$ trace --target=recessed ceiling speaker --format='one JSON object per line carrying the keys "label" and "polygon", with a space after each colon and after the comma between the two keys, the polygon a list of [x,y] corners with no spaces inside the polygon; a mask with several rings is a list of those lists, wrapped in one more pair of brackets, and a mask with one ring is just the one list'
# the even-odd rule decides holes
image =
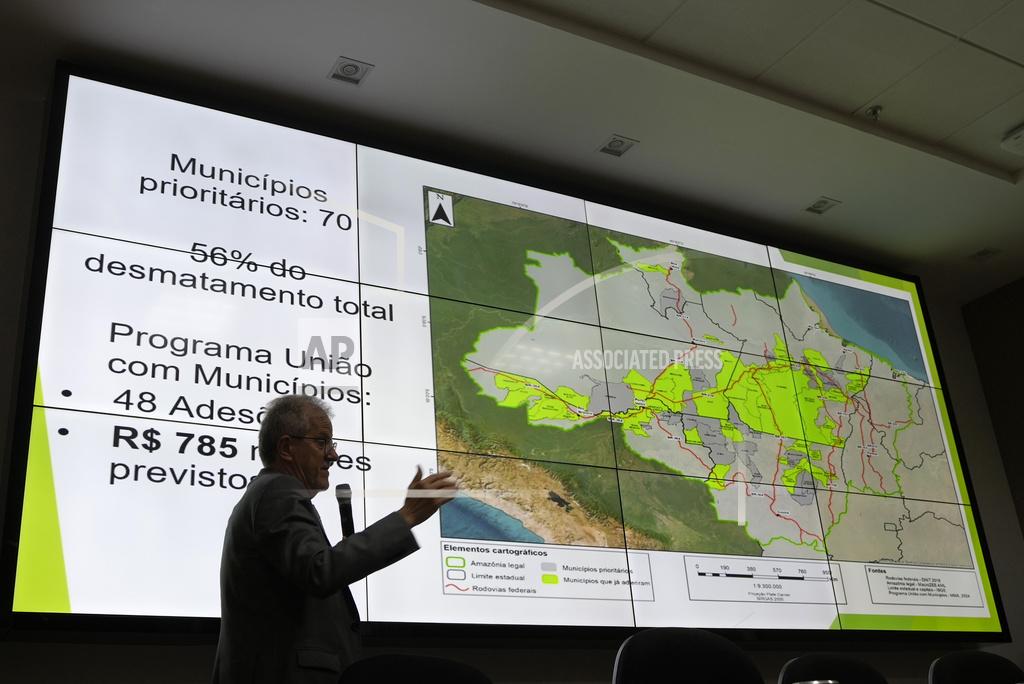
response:
{"label": "recessed ceiling speaker", "polygon": [[372,64],[351,58],[339,56],[327,77],[332,79],[357,85],[360,84],[374,67]]}
{"label": "recessed ceiling speaker", "polygon": [[599,151],[616,157],[620,157],[626,153],[630,148],[638,144],[638,141],[614,133],[599,149]]}
{"label": "recessed ceiling speaker", "polygon": [[816,214],[823,214],[843,202],[837,199],[824,196],[819,196],[819,198],[810,205],[805,208],[805,211]]}

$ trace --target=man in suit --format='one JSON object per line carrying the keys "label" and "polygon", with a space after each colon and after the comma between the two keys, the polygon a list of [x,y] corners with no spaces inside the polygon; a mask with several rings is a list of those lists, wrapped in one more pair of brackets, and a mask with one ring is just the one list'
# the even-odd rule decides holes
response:
{"label": "man in suit", "polygon": [[419,468],[410,486],[410,494],[401,509],[334,545],[330,545],[310,498],[329,486],[329,469],[337,459],[328,405],[318,399],[292,394],[269,403],[259,432],[259,451],[264,467],[252,481],[229,517],[225,535],[220,574],[222,619],[213,678],[216,684],[255,683],[336,683],[342,670],[359,656],[358,613],[348,585],[410,554],[418,548],[410,529],[429,518],[440,506],[450,500],[455,484],[447,471],[423,478]]}

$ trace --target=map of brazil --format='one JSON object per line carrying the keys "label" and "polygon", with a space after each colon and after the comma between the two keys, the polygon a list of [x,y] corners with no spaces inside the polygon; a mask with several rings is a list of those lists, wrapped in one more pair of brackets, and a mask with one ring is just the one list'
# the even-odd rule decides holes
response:
{"label": "map of brazil", "polygon": [[903,299],[807,275],[785,264],[761,264],[631,234],[618,226],[591,225],[427,187],[424,192],[437,439],[440,465],[455,472],[470,495],[442,509],[442,536],[455,538],[785,558],[897,563],[958,568],[973,568],[940,402],[945,401],[928,370],[911,305]]}

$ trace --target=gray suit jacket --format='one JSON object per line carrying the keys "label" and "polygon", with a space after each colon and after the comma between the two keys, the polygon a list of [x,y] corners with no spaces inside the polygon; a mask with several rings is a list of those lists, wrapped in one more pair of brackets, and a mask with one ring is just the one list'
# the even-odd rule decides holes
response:
{"label": "gray suit jacket", "polygon": [[359,616],[348,585],[402,558],[419,548],[407,524],[397,511],[332,547],[306,491],[297,478],[265,469],[251,482],[230,516],[225,535],[221,566],[221,626],[213,679],[216,684],[336,683],[341,671],[358,656],[360,644],[357,629]]}

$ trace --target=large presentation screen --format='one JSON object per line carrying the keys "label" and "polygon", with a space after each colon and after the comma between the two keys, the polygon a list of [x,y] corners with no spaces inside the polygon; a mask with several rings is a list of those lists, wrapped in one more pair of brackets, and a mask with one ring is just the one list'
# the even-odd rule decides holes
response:
{"label": "large presentation screen", "polygon": [[978,632],[1001,633],[999,613],[915,283],[523,185],[72,75],[68,77],[39,338],[31,422],[24,468],[13,612],[216,618],[219,612],[218,572],[225,522],[243,489],[261,468],[256,441],[263,409],[276,396],[301,392],[329,402],[340,456],[327,491],[314,499],[331,541],[341,540],[335,484],[353,487],[357,530],[399,508],[415,469],[454,471],[461,494],[415,532],[420,551],[352,586],[362,617],[372,622]]}

